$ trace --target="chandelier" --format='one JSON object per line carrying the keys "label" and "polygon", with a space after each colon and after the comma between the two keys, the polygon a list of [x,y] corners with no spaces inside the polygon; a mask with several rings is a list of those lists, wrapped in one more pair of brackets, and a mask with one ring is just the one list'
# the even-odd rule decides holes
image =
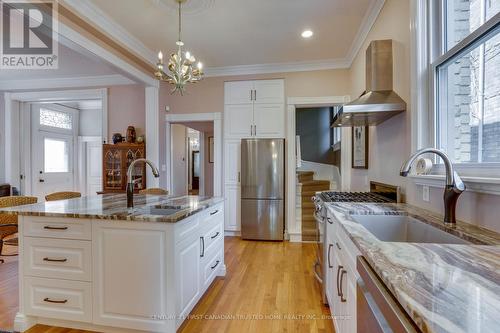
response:
{"label": "chandelier", "polygon": [[195,83],[199,81],[203,78],[203,66],[201,62],[199,62],[195,65],[196,60],[194,56],[187,51],[185,53],[182,48],[184,44],[181,39],[181,4],[187,0],[175,0],[178,4],[178,40],[176,44],[178,48],[176,53],[172,53],[168,62],[167,70],[165,73],[164,68],[163,55],[161,50],[158,55],[157,71],[154,73],[157,79],[163,81],[167,81],[173,85],[172,93],[179,92],[182,96],[185,90],[185,86],[189,83]]}

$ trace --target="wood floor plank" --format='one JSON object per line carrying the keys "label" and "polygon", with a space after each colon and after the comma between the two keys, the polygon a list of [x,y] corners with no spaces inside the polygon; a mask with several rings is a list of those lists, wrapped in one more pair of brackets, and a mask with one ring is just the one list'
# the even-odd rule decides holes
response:
{"label": "wood floor plank", "polygon": [[[183,333],[234,332],[240,333],[251,332],[314,332],[327,333],[334,332],[328,309],[321,304],[320,285],[315,281],[312,270],[315,254],[315,245],[310,243],[264,242],[247,241],[232,237],[225,237],[225,258],[227,273],[226,278],[217,278],[178,331]],[[91,333],[84,331],[38,325],[31,329],[26,333]],[[17,291],[17,278],[0,282],[0,296],[3,289],[13,288]],[[0,275],[3,279],[5,266],[0,266]],[[0,313],[4,313],[4,304],[0,301]],[[0,322],[1,323],[14,321],[12,317]],[[14,270],[17,274],[17,262]],[[8,298],[13,297],[9,291]]]}

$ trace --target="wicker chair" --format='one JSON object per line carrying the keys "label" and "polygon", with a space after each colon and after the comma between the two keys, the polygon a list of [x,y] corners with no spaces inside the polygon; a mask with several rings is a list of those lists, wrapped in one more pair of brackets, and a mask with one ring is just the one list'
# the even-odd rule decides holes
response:
{"label": "wicker chair", "polygon": [[149,189],[144,189],[139,191],[139,194],[158,195],[168,195],[168,191],[161,188],[147,188]]}
{"label": "wicker chair", "polygon": [[72,192],[66,191],[68,192],[57,192],[46,195],[45,198],[46,201],[53,201],[64,200],[68,199],[79,198],[81,197],[81,193],[79,192]]}
{"label": "wicker chair", "polygon": [[[2,255],[3,244],[14,246],[18,246],[18,242],[17,238],[12,238],[5,240],[6,237],[14,235],[18,232],[18,218],[16,215],[2,214],[0,212],[0,256],[13,256],[11,255]],[[29,204],[33,204],[37,202],[37,197],[13,196],[8,196],[6,197],[0,197],[0,208],[5,208],[25,205]],[[4,263],[4,260],[0,258],[0,263]]]}

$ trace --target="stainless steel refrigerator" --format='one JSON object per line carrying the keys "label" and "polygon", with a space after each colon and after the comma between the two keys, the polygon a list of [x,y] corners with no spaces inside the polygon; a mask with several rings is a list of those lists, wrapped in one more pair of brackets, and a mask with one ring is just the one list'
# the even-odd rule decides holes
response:
{"label": "stainless steel refrigerator", "polygon": [[284,226],[284,145],[284,139],[243,139],[241,147],[241,234],[243,239],[266,240],[283,240]]}

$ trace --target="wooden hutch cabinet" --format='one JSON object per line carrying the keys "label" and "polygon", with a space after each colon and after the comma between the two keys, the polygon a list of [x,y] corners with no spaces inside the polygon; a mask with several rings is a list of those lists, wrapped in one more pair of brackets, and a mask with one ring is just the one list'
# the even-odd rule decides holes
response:
{"label": "wooden hutch cabinet", "polygon": [[[127,181],[127,171],[131,162],[139,158],[145,158],[146,154],[145,148],[145,144],[125,143],[120,143],[116,144],[103,144],[103,193],[118,193],[126,191]],[[146,166],[142,163],[135,165],[133,172],[133,179],[135,182],[134,190],[137,192],[142,189],[146,188]]]}

